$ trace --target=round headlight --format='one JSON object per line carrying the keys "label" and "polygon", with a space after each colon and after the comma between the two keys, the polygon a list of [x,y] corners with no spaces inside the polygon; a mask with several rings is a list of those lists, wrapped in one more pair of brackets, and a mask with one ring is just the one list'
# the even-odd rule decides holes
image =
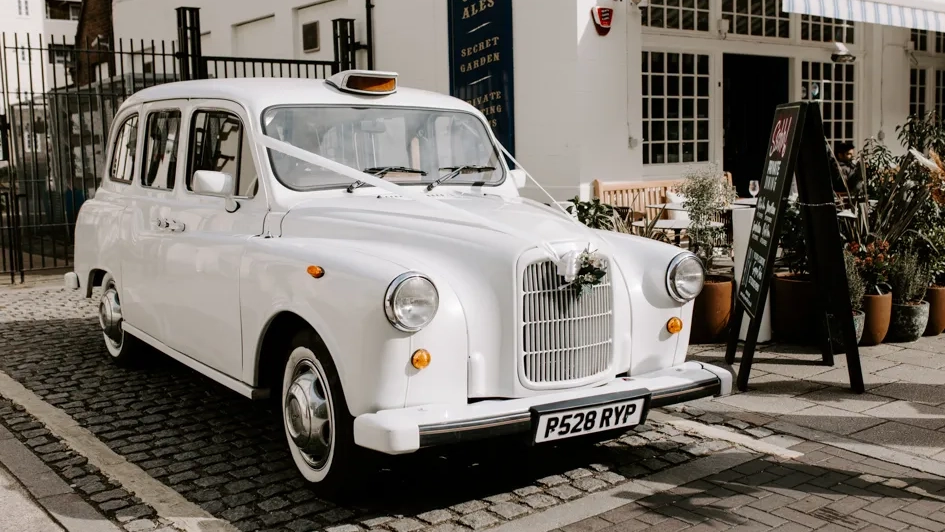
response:
{"label": "round headlight", "polygon": [[406,332],[414,332],[418,331],[430,323],[436,314],[438,307],[438,293],[432,281],[422,274],[415,272],[407,272],[397,277],[388,288],[385,298],[385,312],[388,319],[393,326],[399,330]]}
{"label": "round headlight", "polygon": [[691,253],[681,253],[672,260],[668,268],[666,281],[669,294],[674,300],[684,303],[695,299],[703,289],[705,277],[705,271],[700,259]]}

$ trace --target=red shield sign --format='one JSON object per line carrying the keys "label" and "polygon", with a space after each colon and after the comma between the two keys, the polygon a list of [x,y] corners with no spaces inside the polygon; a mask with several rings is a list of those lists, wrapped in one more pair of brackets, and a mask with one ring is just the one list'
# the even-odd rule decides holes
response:
{"label": "red shield sign", "polygon": [[592,17],[596,28],[599,35],[606,35],[610,30],[612,24],[614,11],[612,8],[602,7],[592,7]]}

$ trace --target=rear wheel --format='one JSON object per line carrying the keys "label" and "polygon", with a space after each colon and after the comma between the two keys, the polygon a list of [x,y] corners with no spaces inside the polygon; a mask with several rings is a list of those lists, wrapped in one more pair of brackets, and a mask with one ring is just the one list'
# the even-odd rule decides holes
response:
{"label": "rear wheel", "polygon": [[319,491],[341,495],[357,480],[359,456],[364,453],[353,441],[353,418],[349,412],[335,366],[319,337],[311,330],[299,332],[292,340],[283,373],[280,409],[286,440],[293,459],[299,471],[308,481],[316,484]]}
{"label": "rear wheel", "polygon": [[120,298],[117,284],[112,274],[105,274],[102,283],[102,295],[100,299],[98,312],[99,324],[102,330],[105,346],[113,362],[123,366],[131,365],[141,350],[141,341],[124,331],[122,326],[123,320]]}

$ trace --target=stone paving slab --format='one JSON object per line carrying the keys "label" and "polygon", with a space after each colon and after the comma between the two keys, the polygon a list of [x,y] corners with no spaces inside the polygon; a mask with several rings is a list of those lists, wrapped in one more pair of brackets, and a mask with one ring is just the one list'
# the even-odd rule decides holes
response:
{"label": "stone paving slab", "polygon": [[[945,466],[945,368],[945,334],[906,344],[887,344],[859,348],[867,390],[864,395],[850,392],[846,356],[836,355],[834,368],[823,365],[816,350],[810,347],[776,345],[761,346],[756,358],[764,363],[753,366],[748,391],[723,398],[697,401],[691,406],[712,414],[708,419],[695,416],[710,424],[718,424],[751,413],[760,416],[753,425],[761,426],[774,421],[810,428],[842,438],[850,438],[898,452],[939,461]],[[714,345],[694,349],[689,358],[724,366],[724,346]],[[754,367],[764,368],[757,374]],[[737,372],[738,362],[731,370]]]}
{"label": "stone paving slab", "polygon": [[[811,442],[805,442],[792,447],[805,451],[804,456],[790,461],[760,457],[728,470],[680,486],[667,492],[645,497],[607,512],[557,528],[555,532],[578,532],[589,531],[616,532],[654,530],[669,532],[755,531],[804,532],[812,530],[829,531],[899,531],[908,530],[938,532],[945,530],[945,478],[900,468],[884,469],[867,457]],[[544,531],[548,528],[534,527],[534,532]]]}

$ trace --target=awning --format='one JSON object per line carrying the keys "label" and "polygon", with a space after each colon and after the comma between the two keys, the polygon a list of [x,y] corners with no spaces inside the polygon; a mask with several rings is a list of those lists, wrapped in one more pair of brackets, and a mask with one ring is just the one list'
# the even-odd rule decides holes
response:
{"label": "awning", "polygon": [[945,32],[945,0],[885,0],[881,2],[866,0],[782,0],[782,9],[786,12],[833,18],[838,19],[915,29]]}

